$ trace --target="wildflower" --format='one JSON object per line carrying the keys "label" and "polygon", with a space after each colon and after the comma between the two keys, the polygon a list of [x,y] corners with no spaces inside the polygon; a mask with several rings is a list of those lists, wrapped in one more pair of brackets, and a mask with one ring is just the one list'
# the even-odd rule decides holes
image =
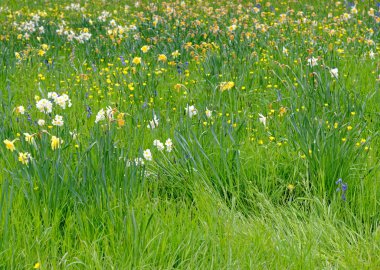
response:
{"label": "wildflower", "polygon": [[162,54],[159,54],[158,57],[158,61],[162,62],[166,62],[167,60],[167,59],[166,55]]}
{"label": "wildflower", "polygon": [[31,159],[31,157],[30,153],[26,152],[24,153],[20,152],[18,158],[18,159],[22,164],[27,165]]}
{"label": "wildflower", "polygon": [[123,127],[125,124],[125,122],[124,117],[125,113],[119,113],[117,117],[117,123],[119,127]]}
{"label": "wildflower", "polygon": [[291,193],[295,188],[296,187],[292,184],[288,184],[287,188]]}
{"label": "wildflower", "polygon": [[96,116],[95,123],[97,123],[101,121],[105,120],[105,113],[104,109],[101,109],[97,114]]}
{"label": "wildflower", "polygon": [[108,106],[106,109],[106,114],[107,116],[109,121],[112,121],[114,118],[114,114],[116,110],[117,109],[112,109],[112,108]]}
{"label": "wildflower", "polygon": [[159,120],[155,114],[153,117],[153,120],[150,120],[148,126],[147,124],[147,128],[152,129],[156,128],[157,126],[158,128]]}
{"label": "wildflower", "polygon": [[195,115],[197,115],[197,111],[198,112],[194,105],[188,106],[187,104],[187,107],[185,109],[187,115],[191,118]]}
{"label": "wildflower", "polygon": [[54,98],[54,102],[58,105],[63,109],[67,108],[66,107],[66,103],[68,107],[71,107],[72,105],[71,101],[68,95],[67,94],[63,94],[63,95],[58,96]]}
{"label": "wildflower", "polygon": [[375,52],[374,54],[373,50],[371,50],[368,55],[369,55],[369,58],[373,60],[374,58],[375,60]]}
{"label": "wildflower", "polygon": [[288,56],[288,49],[284,47],[282,49],[282,53],[287,56]]}
{"label": "wildflower", "polygon": [[28,133],[23,133],[23,134],[25,137],[25,141],[31,144],[34,143],[34,139],[33,135],[32,135]]}
{"label": "wildflower", "polygon": [[266,126],[266,122],[267,118],[260,113],[259,114],[259,122],[263,124],[265,126]]}
{"label": "wildflower", "polygon": [[212,116],[212,111],[210,110],[206,107],[206,109],[205,113],[207,118],[211,118]]}
{"label": "wildflower", "polygon": [[163,151],[165,148],[163,143],[159,140],[154,140],[153,143],[154,147],[155,145],[159,151]]}
{"label": "wildflower", "polygon": [[235,83],[231,81],[227,82],[224,82],[220,83],[220,89],[222,92],[232,89],[235,85]]}
{"label": "wildflower", "polygon": [[318,59],[313,57],[309,58],[307,61],[309,66],[313,67],[317,65],[317,63]]}
{"label": "wildflower", "polygon": [[44,126],[45,124],[45,120],[41,119],[40,118],[37,122],[38,125],[40,126]]}
{"label": "wildflower", "polygon": [[24,106],[19,106],[15,108],[15,112],[18,114],[24,115],[23,114],[25,113],[25,109]]}
{"label": "wildflower", "polygon": [[51,146],[52,150],[54,150],[58,148],[60,148],[61,144],[63,144],[63,140],[55,136],[52,136],[51,141]]}
{"label": "wildflower", "polygon": [[41,267],[41,263],[37,262],[38,263],[35,263],[33,268],[36,269],[40,269]]}
{"label": "wildflower", "polygon": [[237,26],[234,24],[230,26],[229,25],[228,29],[231,33],[233,31],[236,30]]}
{"label": "wildflower", "polygon": [[136,166],[143,166],[144,164],[144,160],[142,158],[138,157],[139,158],[135,158],[134,162]]}
{"label": "wildflower", "polygon": [[146,149],[145,151],[144,149],[143,155],[145,159],[145,160],[150,161],[152,161],[152,155],[150,149]]}
{"label": "wildflower", "polygon": [[141,57],[134,57],[132,61],[132,63],[136,65],[141,64]]}
{"label": "wildflower", "polygon": [[169,137],[165,142],[166,150],[167,152],[171,152],[173,147],[172,141]]}
{"label": "wildflower", "polygon": [[337,80],[338,76],[338,68],[332,68],[334,69],[330,69],[330,73],[332,78],[336,78]]}
{"label": "wildflower", "polygon": [[280,107],[279,111],[279,115],[282,116],[287,112],[287,109],[284,107]]}
{"label": "wildflower", "polygon": [[52,102],[46,99],[42,99],[38,101],[37,100],[36,106],[39,111],[45,113],[45,114],[53,112],[52,111],[52,106],[53,106]]}
{"label": "wildflower", "polygon": [[147,53],[149,51],[150,47],[146,45],[144,45],[141,49],[141,50],[143,53]]}
{"label": "wildflower", "polygon": [[175,58],[176,58],[181,55],[177,49],[176,51],[174,51],[171,55]]}
{"label": "wildflower", "polygon": [[52,122],[53,125],[56,126],[63,126],[64,122],[63,121],[63,116],[57,115],[56,115]]}
{"label": "wildflower", "polygon": [[13,139],[15,140],[11,141],[7,139],[3,141],[7,149],[11,151],[12,153],[15,149],[14,142],[19,139]]}
{"label": "wildflower", "polygon": [[341,180],[343,179],[341,178],[336,181],[336,185],[338,185],[338,188],[336,190],[337,192],[341,191],[341,197],[343,201],[346,201],[346,194],[348,187],[347,183],[345,183]]}

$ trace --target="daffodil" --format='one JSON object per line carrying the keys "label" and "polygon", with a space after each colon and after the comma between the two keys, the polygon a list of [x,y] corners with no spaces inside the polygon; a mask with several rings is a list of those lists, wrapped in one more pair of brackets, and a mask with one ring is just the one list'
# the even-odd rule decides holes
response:
{"label": "daffodil", "polygon": [[15,149],[15,147],[14,142],[18,140],[19,139],[13,139],[15,140],[11,141],[7,139],[3,141],[7,149],[11,151],[12,153]]}
{"label": "daffodil", "polygon": [[52,136],[51,141],[51,146],[52,150],[57,150],[55,149],[60,148],[61,144],[63,144],[63,140],[55,136]]}
{"label": "daffodil", "polygon": [[20,152],[18,158],[18,159],[22,164],[27,165],[31,159],[31,157],[30,153],[26,152],[24,153]]}

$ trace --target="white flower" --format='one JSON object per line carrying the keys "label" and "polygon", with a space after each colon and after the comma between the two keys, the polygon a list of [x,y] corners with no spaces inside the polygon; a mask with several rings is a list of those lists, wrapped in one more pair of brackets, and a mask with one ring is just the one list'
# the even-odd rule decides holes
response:
{"label": "white flower", "polygon": [[259,114],[259,119],[260,123],[261,123],[265,126],[266,126],[266,122],[267,118],[260,113]]}
{"label": "white flower", "polygon": [[285,47],[283,47],[282,49],[283,55],[284,53],[287,57],[288,55],[288,49]]}
{"label": "white flower", "polygon": [[147,124],[147,128],[152,129],[156,128],[158,126],[159,122],[159,120],[155,114],[153,117],[153,120],[150,120],[148,126]]}
{"label": "white flower", "polygon": [[166,147],[166,151],[169,152],[171,152],[173,147],[172,141],[169,137],[165,142]]}
{"label": "white flower", "polygon": [[206,107],[206,109],[205,113],[207,117],[207,118],[211,118],[212,116],[212,111],[210,110]]}
{"label": "white flower", "polygon": [[64,95],[54,97],[54,102],[62,108],[65,109],[66,107],[66,103],[68,107],[71,107],[72,105],[71,100],[70,100],[68,95],[66,94],[62,94]]}
{"label": "white flower", "polygon": [[150,161],[152,161],[152,155],[150,149],[146,149],[145,151],[144,149],[143,155],[145,159],[145,160]]}
{"label": "white flower", "polygon": [[48,98],[51,99],[55,100],[58,96],[59,95],[55,92],[48,92]]}
{"label": "white flower", "polygon": [[371,59],[375,59],[375,54],[372,49],[369,53],[369,58]]}
{"label": "white flower", "polygon": [[337,79],[338,77],[338,68],[332,68],[334,69],[330,69],[331,78],[332,77]]}
{"label": "white flower", "polygon": [[63,121],[63,117],[59,115],[56,115],[52,122],[53,125],[58,126],[63,126],[64,122]]}
{"label": "white flower", "polygon": [[41,119],[40,118],[37,122],[38,125],[40,126],[44,126],[45,124],[45,120]]}
{"label": "white flower", "polygon": [[73,139],[74,140],[76,140],[78,136],[78,134],[76,130],[72,131],[71,133],[71,131],[69,132]]}
{"label": "white flower", "polygon": [[50,100],[44,99],[40,99],[42,100],[39,100],[36,104],[37,109],[41,112],[45,113],[45,114],[53,112],[52,111],[52,102],[48,101]]}
{"label": "white flower", "polygon": [[187,105],[187,107],[185,109],[187,115],[191,118],[195,115],[197,115],[198,112],[194,105],[190,106]]}
{"label": "white flower", "polygon": [[25,113],[25,109],[24,106],[19,106],[15,108],[16,113],[18,113],[22,115]]}
{"label": "white flower", "polygon": [[97,123],[101,121],[105,120],[105,113],[104,109],[102,109],[97,113],[95,123]]}
{"label": "white flower", "polygon": [[109,121],[113,120],[113,116],[115,112],[115,110],[110,107],[108,107],[106,108],[106,112],[108,119],[109,120],[111,120]]}
{"label": "white flower", "polygon": [[163,151],[165,148],[163,143],[159,140],[154,140],[153,143],[154,147],[155,145],[159,151]]}
{"label": "white flower", "polygon": [[318,58],[317,58],[312,57],[307,60],[308,61],[308,65],[312,67],[316,66],[317,64]]}

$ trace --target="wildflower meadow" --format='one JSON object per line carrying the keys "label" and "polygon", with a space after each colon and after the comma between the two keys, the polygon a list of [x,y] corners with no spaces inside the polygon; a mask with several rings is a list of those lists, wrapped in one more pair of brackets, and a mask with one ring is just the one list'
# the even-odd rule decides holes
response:
{"label": "wildflower meadow", "polygon": [[380,54],[380,2],[363,0],[350,1],[320,0],[187,1],[47,0],[1,0],[0,8],[0,269],[380,269]]}

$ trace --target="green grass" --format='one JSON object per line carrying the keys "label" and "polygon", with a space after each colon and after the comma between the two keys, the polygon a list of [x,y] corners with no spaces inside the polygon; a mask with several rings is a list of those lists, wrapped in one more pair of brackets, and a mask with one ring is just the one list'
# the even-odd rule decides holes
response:
{"label": "green grass", "polygon": [[[362,269],[380,269],[380,232],[379,135],[379,75],[378,16],[376,3],[362,1],[356,4],[357,14],[350,3],[326,1],[275,1],[271,4],[230,1],[194,3],[128,3],[129,8],[117,1],[97,1],[93,4],[81,2],[79,11],[68,1],[6,1],[0,5],[0,111],[0,175],[0,269]],[[62,108],[48,96],[49,91],[68,95],[73,105]],[[52,112],[44,115],[35,105],[40,99],[49,99],[53,104]],[[174,145],[172,151],[160,151],[152,143],[158,139],[164,144],[169,137]],[[92,33],[88,41],[70,40],[70,30],[78,38],[81,33]],[[95,119],[101,108],[113,115],[96,123]],[[22,28],[33,20],[35,29],[28,38]],[[56,115],[63,115],[63,126],[55,126],[52,122]],[[15,151],[9,151],[5,140],[14,141]],[[155,128],[147,128],[156,115],[159,120]],[[307,65],[312,56],[319,59],[316,66]],[[191,117],[188,111],[193,104],[198,112]],[[330,74],[331,68],[338,68],[338,79]],[[224,82],[230,82],[231,89],[221,91]],[[22,154],[28,152],[32,158],[22,160]],[[157,59],[162,53],[168,58],[165,62]],[[34,142],[30,143],[24,133],[32,135]],[[25,114],[18,111],[17,106],[24,106]],[[45,120],[45,126],[37,125],[39,119]],[[267,119],[265,124],[259,118],[260,113]],[[136,158],[143,160],[143,165],[136,164]],[[147,154],[146,148],[151,150],[152,161]],[[143,45],[151,48],[144,54]],[[206,110],[213,112],[211,117],[206,116]]]}

